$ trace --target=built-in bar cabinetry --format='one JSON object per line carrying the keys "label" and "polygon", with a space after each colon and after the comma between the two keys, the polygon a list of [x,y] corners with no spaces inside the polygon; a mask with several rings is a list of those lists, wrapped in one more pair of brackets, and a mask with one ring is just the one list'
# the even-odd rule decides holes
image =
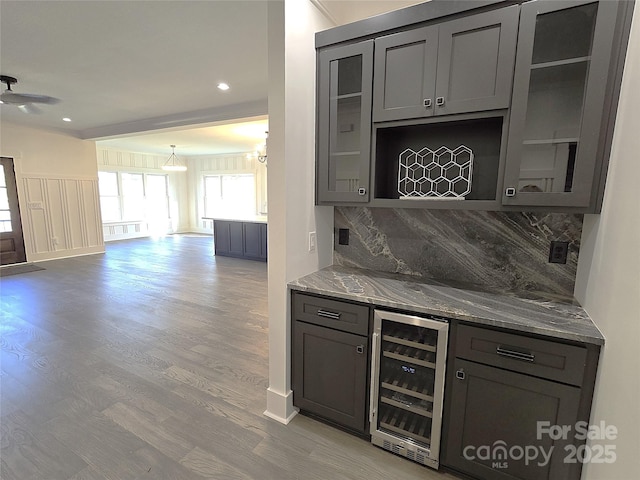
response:
{"label": "built-in bar cabinetry", "polygon": [[[373,444],[424,464],[451,472],[480,480],[579,479],[582,467],[581,458],[576,456],[585,443],[584,431],[589,421],[601,344],[531,333],[528,329],[508,328],[430,315],[409,310],[389,312],[389,306],[366,302],[345,301],[341,298],[292,290],[292,378],[293,402],[302,412],[361,436],[371,433]],[[407,298],[418,298],[420,289],[409,286]],[[367,288],[367,281],[359,281],[359,285]],[[557,437],[559,429],[569,433]],[[526,451],[529,459],[519,454]]]}
{"label": "built-in bar cabinetry", "polygon": [[318,34],[316,38],[318,57],[317,200],[318,204],[366,204],[376,207],[454,208],[500,210],[547,209],[591,213],[600,209],[625,53],[632,2],[619,1],[557,0],[461,2],[447,5],[442,0],[427,3]]}

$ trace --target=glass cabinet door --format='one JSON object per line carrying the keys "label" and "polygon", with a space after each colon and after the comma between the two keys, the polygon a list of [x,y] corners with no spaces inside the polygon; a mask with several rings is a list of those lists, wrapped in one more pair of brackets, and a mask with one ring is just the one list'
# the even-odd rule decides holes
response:
{"label": "glass cabinet door", "polygon": [[600,138],[607,77],[617,10],[617,2],[545,1],[538,0],[522,5],[515,75],[503,199],[503,204],[589,207],[597,164],[597,154]]}
{"label": "glass cabinet door", "polygon": [[373,40],[357,44],[321,51],[318,58],[318,126],[317,151],[317,202],[368,202],[368,196],[370,150],[372,72],[373,64]]}

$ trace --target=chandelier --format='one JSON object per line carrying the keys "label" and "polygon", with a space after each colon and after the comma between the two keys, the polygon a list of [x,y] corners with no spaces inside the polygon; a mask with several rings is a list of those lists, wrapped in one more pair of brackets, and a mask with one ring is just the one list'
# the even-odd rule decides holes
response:
{"label": "chandelier", "polygon": [[187,166],[181,163],[175,153],[175,149],[176,145],[169,145],[172,149],[172,153],[162,167],[162,170],[169,171],[187,171]]}

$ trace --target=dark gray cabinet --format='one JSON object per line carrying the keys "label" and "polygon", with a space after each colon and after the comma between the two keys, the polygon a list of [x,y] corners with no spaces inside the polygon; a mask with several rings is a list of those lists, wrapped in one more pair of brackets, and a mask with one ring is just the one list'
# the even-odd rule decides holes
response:
{"label": "dark gray cabinet", "polygon": [[368,307],[292,291],[292,385],[294,405],[305,413],[314,415],[360,434],[366,434],[368,426],[367,398],[369,369],[369,322],[370,312]]}
{"label": "dark gray cabinet", "polygon": [[522,5],[515,72],[503,197],[503,205],[590,207],[603,166],[602,149],[607,118],[606,109],[607,82],[613,59],[612,50],[619,7],[618,1],[534,1]]}
{"label": "dark gray cabinet", "polygon": [[368,194],[370,161],[371,103],[373,59],[373,40],[356,44],[338,47],[320,51],[318,57],[318,79],[317,102],[318,125],[317,138],[317,202],[367,202],[369,198]]}
{"label": "dark gray cabinet", "polygon": [[245,258],[253,258],[259,260],[266,260],[267,256],[267,225],[262,223],[253,223],[243,222],[243,253]]}
{"label": "dark gray cabinet", "polygon": [[[599,349],[472,326],[456,324],[453,330],[455,340],[451,346],[447,384],[447,404],[445,408],[444,455],[441,463],[460,472],[483,479],[579,479],[581,464],[569,462],[571,447],[580,444],[575,428],[578,421],[588,421]],[[569,427],[568,435],[555,437],[539,425]],[[516,453],[527,448],[532,456],[535,448],[537,458],[528,460]]]}
{"label": "dark gray cabinet", "polygon": [[519,6],[513,6],[496,10],[375,39],[375,57],[373,114],[375,122],[508,108],[511,94],[511,82],[514,62]]}
{"label": "dark gray cabinet", "polygon": [[[436,0],[329,30],[317,35],[318,57],[317,203],[322,204],[356,204],[366,202],[374,207],[506,210],[547,209],[577,213],[598,213],[601,208],[633,7],[633,2],[622,0],[535,0],[514,2],[488,0],[479,7],[477,2],[450,2]],[[458,157],[460,150],[474,152],[472,163]],[[345,78],[355,78],[359,83],[345,82]]]}
{"label": "dark gray cabinet", "polygon": [[214,220],[214,251],[215,255],[266,261],[267,257],[267,224],[252,222],[218,220]]}

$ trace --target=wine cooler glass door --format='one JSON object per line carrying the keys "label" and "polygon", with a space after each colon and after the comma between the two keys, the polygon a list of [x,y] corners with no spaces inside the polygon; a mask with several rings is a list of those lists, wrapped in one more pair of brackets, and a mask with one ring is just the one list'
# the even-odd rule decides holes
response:
{"label": "wine cooler glass door", "polygon": [[430,319],[376,310],[374,320],[374,343],[371,397],[371,430],[373,443],[417,461],[437,468],[440,438],[442,405],[448,324],[444,319]]}

